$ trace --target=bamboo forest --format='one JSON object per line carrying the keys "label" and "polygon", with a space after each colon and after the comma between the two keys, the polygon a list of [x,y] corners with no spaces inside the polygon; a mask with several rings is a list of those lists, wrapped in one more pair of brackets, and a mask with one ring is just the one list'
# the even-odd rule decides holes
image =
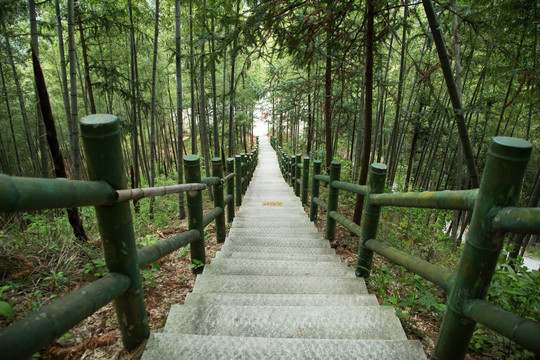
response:
{"label": "bamboo forest", "polygon": [[[404,340],[415,341],[428,359],[537,359],[540,327],[540,95],[537,42],[540,31],[540,4],[532,0],[234,0],[0,0],[0,357],[58,359],[151,359],[153,332],[167,331],[169,311],[196,293],[198,277],[210,276],[210,263],[221,256],[249,213],[259,222],[264,215],[290,211],[286,201],[271,195],[269,171],[279,165],[279,179],[304,210],[301,214],[349,272],[363,278],[375,304],[390,311],[404,330]],[[10,339],[25,338],[33,318],[46,317],[49,310],[65,319],[37,326],[28,352],[12,353]],[[483,248],[492,269],[466,281],[467,259],[478,259]],[[133,249],[119,251],[109,230],[128,223]],[[68,308],[92,286],[101,288],[82,308],[80,316]],[[485,213],[486,229],[476,231],[482,200],[499,197]],[[452,316],[459,316],[470,335],[449,335]],[[261,210],[252,210],[250,197],[257,188],[266,193]],[[493,320],[483,320],[474,310],[488,303],[493,309]],[[505,194],[484,190],[519,177]],[[276,222],[266,228],[261,222],[258,230],[277,234],[284,223]],[[446,344],[463,343],[463,355],[450,355]],[[492,165],[494,158],[518,162],[520,167]],[[379,168],[385,175],[379,187],[370,182]],[[289,358],[281,344],[280,357],[261,351],[261,358]],[[480,245],[474,241],[488,232],[496,240]],[[435,205],[422,205],[422,197],[438,196]],[[335,304],[329,312],[338,308],[354,317],[356,310]],[[110,135],[100,135],[102,123],[114,127]],[[529,160],[518,159],[518,148],[527,148]],[[233,263],[239,270],[256,260],[247,259]],[[374,209],[375,233],[367,235]],[[304,337],[309,337],[307,326],[295,325]],[[289,254],[295,262],[287,268],[308,265]],[[131,321],[145,325],[139,331],[127,325]],[[518,214],[504,223],[502,212]],[[512,143],[517,150],[496,151]],[[233,357],[225,350],[214,358]],[[237,358],[258,358],[247,353]],[[394,193],[397,200],[383,200]]]}

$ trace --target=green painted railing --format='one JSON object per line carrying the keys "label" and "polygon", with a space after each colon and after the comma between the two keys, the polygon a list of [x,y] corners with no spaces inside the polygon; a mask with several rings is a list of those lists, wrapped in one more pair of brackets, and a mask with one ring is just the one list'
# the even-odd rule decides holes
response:
{"label": "green painted railing", "polygon": [[[518,201],[525,171],[532,147],[529,142],[519,139],[498,136],[492,140],[479,190],[400,193],[383,193],[386,174],[386,164],[371,164],[367,187],[339,181],[340,161],[332,161],[328,176],[320,175],[321,161],[313,161],[312,189],[310,219],[316,222],[318,207],[327,211],[327,218],[325,235],[327,239],[334,240],[336,221],[359,237],[359,251],[356,270],[357,276],[368,277],[370,273],[373,251],[449,291],[447,307],[434,352],[433,359],[463,359],[477,322],[484,325],[535,353],[540,354],[540,324],[529,319],[522,318],[486,302],[485,298],[502,248],[505,231],[540,234],[540,208],[515,208]],[[473,211],[468,235],[463,250],[458,270],[454,272],[403,252],[376,240],[381,206],[408,207]],[[348,191],[365,197],[361,227],[337,212],[339,190]],[[296,186],[295,179],[301,175],[294,169],[309,171],[309,161],[301,167],[282,150],[275,138],[271,138],[271,143],[277,154],[280,168],[286,180],[290,181],[292,186]],[[319,198],[319,182],[328,182],[328,204]],[[302,203],[306,195],[302,194]]]}
{"label": "green painted railing", "polygon": [[[234,217],[234,202],[240,203],[257,164],[258,152],[258,138],[256,149],[249,154],[242,154],[242,161],[234,163],[239,157],[226,159],[227,174],[224,178],[221,158],[212,159],[213,177],[201,178],[200,161],[197,155],[184,156],[185,184],[154,188],[136,189],[127,189],[118,120],[114,115],[92,115],[81,119],[80,124],[84,148],[88,162],[89,181],[23,178],[0,175],[0,212],[10,212],[88,206],[94,206],[104,249],[105,261],[110,274],[50,304],[7,327],[0,330],[0,358],[5,359],[21,359],[28,358],[113,300],[124,347],[129,350],[136,348],[149,336],[149,330],[140,269],[180,248],[190,244],[192,262],[195,274],[202,271],[205,261],[204,228],[212,221],[216,222],[217,242],[225,241],[225,211],[227,207],[227,221],[231,222]],[[189,230],[138,250],[136,246],[129,200],[175,193],[187,192]],[[203,215],[202,191],[213,185],[214,209]],[[227,197],[222,191],[227,182]],[[236,195],[232,179],[236,179]]]}

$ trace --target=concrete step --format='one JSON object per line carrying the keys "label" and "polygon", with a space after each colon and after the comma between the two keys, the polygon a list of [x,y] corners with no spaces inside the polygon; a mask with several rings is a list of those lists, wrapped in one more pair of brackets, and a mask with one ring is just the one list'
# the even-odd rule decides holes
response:
{"label": "concrete step", "polygon": [[[345,266],[340,266],[340,263],[326,262],[311,262],[298,265],[298,263],[291,264],[290,262],[272,262],[266,261],[263,264],[261,260],[252,260],[248,264],[246,260],[215,259],[212,263],[205,266],[203,274],[208,275],[214,274],[217,275],[246,275],[269,276],[305,276],[328,277],[337,277],[354,278],[355,275],[353,270]],[[329,265],[337,264],[333,266],[328,266]]]}
{"label": "concrete step", "polygon": [[205,359],[226,359],[249,360],[253,359],[278,360],[300,360],[327,359],[354,360],[358,359],[387,360],[421,360],[426,358],[419,341],[397,340],[354,340],[332,339],[295,339],[248,337],[242,338],[231,336],[206,336],[186,334],[155,333],[150,336],[142,360]]}
{"label": "concrete step", "polygon": [[339,262],[340,258],[336,255],[316,254],[304,253],[306,254],[296,253],[275,253],[253,252],[237,252],[231,253],[218,251],[216,254],[216,258],[221,257],[225,257],[237,259],[253,259],[276,260],[302,261],[311,262],[330,261],[335,262]]}
{"label": "concrete step", "polygon": [[367,294],[367,290],[363,279],[359,278],[312,277],[296,276],[265,276],[243,275],[210,275],[202,274],[197,276],[193,291],[194,293],[253,293],[270,294],[274,293],[279,294]]}
{"label": "concrete step", "polygon": [[286,228],[274,226],[275,227],[267,226],[258,226],[252,225],[248,227],[237,226],[233,224],[233,226],[229,232],[229,236],[238,235],[247,235],[264,234],[269,237],[293,237],[307,235],[313,235],[322,236],[322,234],[318,232],[316,228],[311,226],[307,226],[295,228],[294,227]]}
{"label": "concrete step", "polygon": [[245,245],[237,245],[226,241],[222,247],[220,251],[224,253],[241,252],[255,252],[270,253],[293,254],[316,254],[335,255],[335,250],[332,248],[321,248],[289,247],[265,246],[265,247]]}
{"label": "concrete step", "polygon": [[377,306],[378,302],[375,296],[370,294],[355,295],[353,294],[255,294],[247,293],[243,294],[237,293],[188,293],[184,303],[186,305],[208,305],[212,304],[219,305],[250,306]]}
{"label": "concrete step", "polygon": [[367,306],[352,307],[348,306],[259,306],[255,307],[211,305],[172,305],[164,330],[169,333],[182,333],[202,335],[218,335],[252,337],[327,339],[363,339],[406,340],[406,336],[392,307]]}
{"label": "concrete step", "polygon": [[233,235],[226,239],[227,244],[255,246],[263,247],[270,246],[314,248],[330,248],[330,243],[322,239],[317,239],[305,237],[301,238],[272,238],[260,236],[255,237],[247,236],[235,236]]}

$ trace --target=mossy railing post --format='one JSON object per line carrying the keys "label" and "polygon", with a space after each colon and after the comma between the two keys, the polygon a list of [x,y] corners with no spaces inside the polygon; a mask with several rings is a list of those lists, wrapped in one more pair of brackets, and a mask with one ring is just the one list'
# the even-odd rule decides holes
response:
{"label": "mossy railing post", "polygon": [[236,192],[235,196],[236,206],[241,206],[242,202],[242,159],[240,155],[236,155],[235,158],[235,170],[236,176],[235,178]]}
{"label": "mossy railing post", "polygon": [[336,228],[336,220],[329,215],[333,211],[337,211],[338,205],[339,190],[332,185],[332,181],[339,181],[340,179],[341,162],[333,160],[330,166],[330,170],[328,192],[328,207],[327,216],[326,231],[325,238],[330,241],[334,240]]}
{"label": "mossy railing post", "polygon": [[[234,181],[235,180],[231,179],[227,182],[227,195],[231,195],[232,196],[232,200],[228,203],[227,208],[227,220],[228,222],[232,222],[234,218],[235,206],[235,201]],[[227,158],[226,162],[227,166],[227,170],[228,174],[234,173],[234,158]]]}
{"label": "mossy railing post", "polygon": [[315,179],[315,176],[320,174],[321,164],[321,160],[317,160],[313,161],[313,166],[312,189],[311,198],[310,217],[310,221],[316,222],[318,212],[318,208],[317,204],[313,201],[314,198],[318,198],[319,196],[319,188],[320,190],[319,180]]}
{"label": "mossy railing post", "polygon": [[[136,245],[129,201],[111,206],[99,206],[95,208],[106,264],[110,272],[115,272],[127,275],[131,280],[130,286],[124,293],[114,300],[114,304],[122,337],[122,341],[126,349],[133,350],[149,336],[149,330]],[[127,182],[125,177],[120,132],[117,116],[100,114],[87,116],[80,120],[81,135],[87,159],[89,176],[91,180],[98,180],[105,181],[116,190],[127,188]]]}
{"label": "mossy railing post", "polygon": [[[202,272],[205,262],[204,228],[203,215],[202,191],[189,191],[187,194],[187,198],[189,225],[190,230],[195,229],[200,233],[199,238],[190,244],[191,261],[193,266],[192,271],[194,274],[198,274]],[[183,158],[185,177],[185,183],[201,183],[200,160],[198,155],[188,155]]]}
{"label": "mossy railing post", "polygon": [[295,163],[296,165],[296,160],[294,155],[291,155],[289,158],[289,162],[290,180],[290,186],[292,186],[294,191],[295,182],[296,178],[296,170]]}
{"label": "mossy railing post", "polygon": [[373,252],[364,246],[365,242],[371,239],[375,239],[377,232],[380,215],[380,206],[372,205],[370,202],[369,194],[383,193],[386,178],[387,166],[383,164],[374,163],[370,165],[368,184],[368,192],[365,201],[362,217],[362,232],[359,241],[359,253],[357,259],[356,276],[367,278],[370,274]]}
{"label": "mossy railing post", "polygon": [[241,160],[242,168],[241,167],[242,175],[242,190],[241,194],[244,195],[247,189],[247,164],[246,155],[245,153],[241,153],[240,156],[241,156]]}
{"label": "mossy railing post", "polygon": [[[224,200],[223,185],[220,181],[218,184],[214,185],[214,206],[222,209],[221,214],[216,217],[216,239],[219,244],[225,241],[225,215]],[[223,178],[223,171],[221,159],[222,158],[216,157],[212,159],[212,175],[215,177]]]}
{"label": "mossy railing post", "polygon": [[304,206],[307,202],[308,193],[309,179],[309,166],[310,160],[309,156],[305,156],[303,159],[302,176],[302,193],[301,200]]}
{"label": "mossy railing post", "polygon": [[503,244],[504,232],[494,230],[491,225],[493,217],[492,211],[498,208],[516,205],[520,195],[524,175],[532,147],[530,143],[520,139],[505,137],[496,137],[491,142],[477,198],[473,210],[469,232],[464,245],[460,262],[453,287],[449,295],[446,313],[439,334],[433,357],[435,359],[460,359],[464,358],[473,332],[475,328],[476,322],[462,315],[462,310],[468,300],[485,299]]}
{"label": "mossy railing post", "polygon": [[298,198],[300,195],[300,187],[301,187],[299,182],[302,176],[301,173],[302,172],[301,165],[301,154],[296,154],[295,161],[295,181],[293,185],[295,193],[295,194]]}

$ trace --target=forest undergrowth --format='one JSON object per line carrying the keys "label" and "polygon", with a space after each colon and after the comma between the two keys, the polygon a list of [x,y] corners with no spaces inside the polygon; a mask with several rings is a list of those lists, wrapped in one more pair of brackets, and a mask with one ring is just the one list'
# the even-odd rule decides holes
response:
{"label": "forest undergrowth", "polygon": [[[393,306],[404,328],[408,338],[420,340],[429,359],[433,353],[439,330],[446,308],[447,292],[433,284],[380,256],[375,253],[370,278],[365,280],[369,293],[375,294],[381,306]],[[378,234],[378,239],[406,252],[443,267],[455,271],[459,263],[461,252],[460,248],[454,251],[451,239],[446,229],[452,218],[451,211],[387,207],[382,210]],[[501,256],[487,299],[491,302],[512,313],[538,321],[540,317],[540,271],[527,269],[519,262],[513,267]],[[478,324],[465,359],[538,359],[535,355],[502,336]],[[351,267],[356,267],[358,248],[358,238],[338,224],[336,228],[336,236],[332,246],[345,264]],[[355,198],[341,191],[338,212],[350,219],[353,215]],[[319,209],[317,226],[323,234],[326,224],[326,213]],[[321,198],[325,200],[326,192],[321,186]],[[309,205],[304,208],[309,214]]]}
{"label": "forest undergrowth", "polygon": [[[11,215],[9,221],[2,220],[0,230],[0,305],[0,329],[67,294],[91,283],[107,273],[93,208],[82,208],[81,212],[90,241],[83,245],[73,241],[70,227],[62,211],[47,211],[22,215]],[[123,348],[112,303],[102,308],[58,339],[50,346],[34,354],[34,358],[51,359],[139,359],[145,344],[129,354]],[[195,278],[192,272],[188,246],[173,253],[141,269],[150,329],[154,331],[164,326],[171,304],[183,303],[187,293],[193,289]],[[133,220],[138,246],[143,247],[188,230],[188,219],[180,220],[178,216],[178,199],[176,195],[155,198],[153,220],[149,212],[149,200],[141,200],[139,212],[134,214]],[[214,223],[206,227],[205,241],[207,264],[222,245],[216,243]],[[170,184],[173,180],[161,177],[155,186]],[[205,196],[205,213],[213,208],[213,203]]]}

